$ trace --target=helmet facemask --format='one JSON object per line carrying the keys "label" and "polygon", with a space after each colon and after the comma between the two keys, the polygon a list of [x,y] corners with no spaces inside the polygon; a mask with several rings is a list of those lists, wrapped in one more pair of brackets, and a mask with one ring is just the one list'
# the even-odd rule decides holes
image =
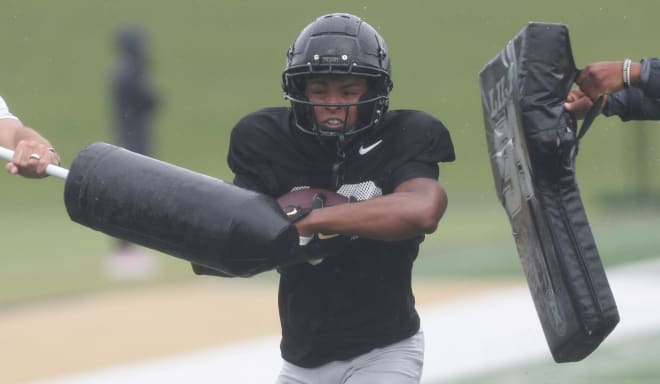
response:
{"label": "helmet facemask", "polygon": [[[388,97],[377,92],[375,88],[379,78],[368,78],[368,89],[357,102],[336,104],[332,103],[311,102],[304,93],[306,77],[302,77],[292,81],[296,84],[289,88],[296,91],[285,94],[285,98],[291,102],[295,126],[303,132],[322,137],[334,137],[341,136],[348,137],[366,131],[379,123],[388,107]],[[315,107],[333,107],[340,108],[343,112],[344,127],[340,128],[328,128],[318,123],[316,116]],[[357,119],[354,124],[348,127],[350,108],[357,108]]]}

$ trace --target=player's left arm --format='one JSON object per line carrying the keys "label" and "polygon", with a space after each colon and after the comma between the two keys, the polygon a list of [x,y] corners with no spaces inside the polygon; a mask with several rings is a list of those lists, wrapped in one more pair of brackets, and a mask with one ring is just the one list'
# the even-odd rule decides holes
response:
{"label": "player's left arm", "polygon": [[377,198],[350,204],[343,204],[311,211],[304,219],[295,223],[300,234],[304,236],[319,232],[352,235],[378,240],[401,240],[434,232],[445,211],[448,202],[446,192],[439,182],[433,178],[417,177],[405,181],[398,185],[392,193]]}

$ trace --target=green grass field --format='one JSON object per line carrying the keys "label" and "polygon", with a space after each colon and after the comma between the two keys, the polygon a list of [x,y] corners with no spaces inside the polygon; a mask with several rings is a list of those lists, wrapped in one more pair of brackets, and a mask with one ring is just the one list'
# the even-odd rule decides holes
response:
{"label": "green grass field", "polygon": [[[113,58],[112,34],[118,26],[131,21],[146,26],[153,38],[153,74],[165,103],[157,118],[156,158],[227,180],[232,178],[225,161],[229,130],[242,115],[265,106],[284,105],[279,82],[286,49],[300,28],[317,16],[334,11],[349,11],[365,18],[383,33],[392,54],[394,88],[391,107],[423,109],[440,118],[448,126],[456,147],[457,162],[443,166],[440,174],[451,203],[437,233],[428,237],[414,271],[420,278],[452,278],[471,277],[523,279],[508,221],[496,198],[486,148],[478,82],[478,71],[529,21],[557,22],[569,25],[574,56],[579,67],[596,60],[636,59],[656,54],[648,33],[655,29],[660,3],[648,0],[629,3],[619,1],[579,2],[564,0],[551,2],[487,1],[453,2],[428,0],[407,2],[370,0],[322,2],[289,0],[273,2],[233,0],[91,2],[82,0],[50,2],[7,0],[0,15],[0,93],[26,124],[37,128],[52,140],[67,165],[87,143],[111,140],[106,83]],[[103,289],[130,288],[131,284],[112,281],[103,276],[100,266],[110,243],[108,237],[70,222],[62,202],[63,183],[55,178],[44,181],[27,180],[0,174],[0,308],[26,302]],[[660,128],[656,122],[623,124],[617,119],[599,118],[581,143],[578,161],[578,183],[605,266],[658,256],[660,219]],[[606,350],[604,364],[597,359],[571,369],[536,365],[467,380],[460,383],[652,383],[660,374],[652,356],[657,357],[660,334],[632,341],[622,356],[615,347]],[[186,262],[160,254],[163,270],[155,282],[194,278]]]}

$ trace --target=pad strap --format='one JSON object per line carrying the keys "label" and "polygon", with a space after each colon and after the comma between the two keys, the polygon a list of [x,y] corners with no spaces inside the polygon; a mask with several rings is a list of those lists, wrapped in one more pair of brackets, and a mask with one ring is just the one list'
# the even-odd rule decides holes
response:
{"label": "pad strap", "polygon": [[604,101],[604,96],[601,95],[593,104],[587,113],[579,130],[577,134],[577,140],[580,140],[586,133],[589,128],[592,124],[595,119],[599,114],[601,110],[602,105]]}

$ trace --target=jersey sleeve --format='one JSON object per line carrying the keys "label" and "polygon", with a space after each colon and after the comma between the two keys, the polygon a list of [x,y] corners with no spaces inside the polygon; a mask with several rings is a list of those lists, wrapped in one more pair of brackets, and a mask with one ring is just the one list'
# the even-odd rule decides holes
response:
{"label": "jersey sleeve", "polygon": [[277,180],[271,166],[270,161],[267,156],[269,152],[263,133],[265,132],[265,123],[253,114],[251,114],[240,120],[232,130],[227,160],[228,165],[234,174],[234,178],[233,183],[240,187],[273,196],[277,189]]}
{"label": "jersey sleeve", "polygon": [[442,122],[433,117],[419,111],[415,116],[414,123],[409,125],[402,133],[402,139],[398,148],[398,157],[402,159],[392,172],[391,183],[392,189],[404,182],[413,178],[428,178],[439,179],[439,163],[446,162],[451,162],[455,160],[455,152],[449,131]]}
{"label": "jersey sleeve", "polygon": [[439,179],[439,168],[438,164],[418,161],[411,161],[404,164],[395,171],[392,176],[392,186],[393,188],[408,180],[415,178],[426,178]]}

